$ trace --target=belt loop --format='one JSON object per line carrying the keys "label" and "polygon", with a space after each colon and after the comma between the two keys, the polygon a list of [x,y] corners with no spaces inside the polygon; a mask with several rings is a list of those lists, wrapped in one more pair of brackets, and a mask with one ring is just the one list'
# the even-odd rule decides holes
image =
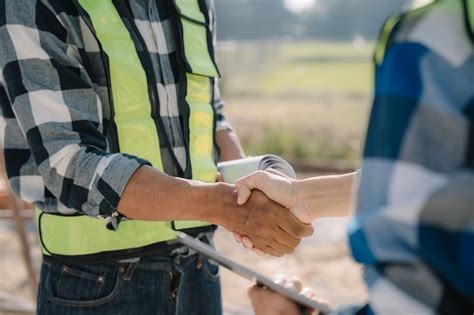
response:
{"label": "belt loop", "polygon": [[128,282],[130,281],[137,266],[138,266],[139,262],[131,262],[133,263],[129,263],[128,266],[124,267],[123,266],[119,268],[119,271],[124,273],[122,277],[123,281]]}

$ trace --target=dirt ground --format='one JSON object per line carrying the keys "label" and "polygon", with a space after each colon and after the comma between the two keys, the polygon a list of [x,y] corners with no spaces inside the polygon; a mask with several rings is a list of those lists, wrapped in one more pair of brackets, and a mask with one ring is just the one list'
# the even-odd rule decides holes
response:
{"label": "dirt ground", "polygon": [[[269,276],[278,274],[295,275],[300,277],[321,296],[331,301],[332,305],[338,305],[363,301],[366,296],[365,290],[360,278],[362,268],[351,261],[345,242],[344,234],[346,221],[342,219],[324,219],[314,223],[315,227],[315,234],[310,238],[306,239],[292,255],[281,258],[259,257],[237,246],[228,232],[222,229],[218,231],[216,238],[216,245],[220,252]],[[20,254],[20,247],[12,228],[9,224],[1,223],[0,228],[0,290],[6,291],[20,297],[31,299],[31,295],[26,278],[26,272]],[[221,270],[223,291],[223,297],[226,314],[251,314],[250,303],[246,295],[246,290],[252,283],[226,270]],[[39,249],[35,246],[33,256],[38,266],[41,260]],[[36,244],[35,232],[31,231],[31,241]]]}

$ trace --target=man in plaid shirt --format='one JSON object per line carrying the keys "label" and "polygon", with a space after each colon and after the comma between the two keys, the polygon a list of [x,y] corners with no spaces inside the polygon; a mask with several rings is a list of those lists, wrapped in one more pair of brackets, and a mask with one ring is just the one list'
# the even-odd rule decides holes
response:
{"label": "man in plaid shirt", "polygon": [[[194,16],[205,16],[206,22],[198,25],[214,33],[214,12],[212,3],[205,1],[112,0],[104,2],[119,13],[120,21],[133,35],[134,45],[147,76],[153,118],[163,123],[164,131],[159,135],[161,147],[162,172],[150,166],[150,162],[139,157],[118,152],[115,127],[110,122],[114,114],[110,101],[109,70],[101,43],[88,23],[88,17],[80,3],[95,4],[91,1],[63,0],[0,0],[0,102],[1,110],[0,129],[7,172],[13,192],[45,213],[79,220],[85,216],[102,220],[104,229],[121,231],[125,218],[146,221],[196,220],[209,222],[249,236],[269,253],[278,256],[291,252],[303,236],[312,233],[312,228],[295,219],[286,209],[270,201],[262,194],[255,194],[251,204],[244,207],[235,205],[234,187],[223,183],[207,184],[189,180],[189,156],[184,121],[187,114],[181,97],[185,92],[180,65],[182,54],[177,48],[180,41],[177,35],[178,2],[184,9],[195,8]],[[74,259],[59,255],[44,255],[38,299],[38,314],[171,314],[217,314],[222,313],[218,270],[215,264],[187,250],[161,242],[159,254],[146,248],[121,251],[115,256],[102,255],[100,262],[78,264]],[[216,80],[214,80],[215,141],[214,162],[244,157],[235,133],[224,118]],[[103,240],[94,234],[100,231],[87,231],[82,235],[67,235],[70,231],[56,235],[52,237],[60,243],[67,237],[72,237],[65,246],[75,248],[82,243],[99,243]],[[193,235],[211,243],[213,229]],[[118,40],[131,41],[128,35]],[[211,43],[208,50],[214,55]],[[132,239],[141,235],[128,235]],[[43,243],[44,252],[49,250]]]}
{"label": "man in plaid shirt", "polygon": [[[375,96],[367,135],[355,214],[349,226],[349,243],[355,260],[365,266],[364,277],[369,293],[369,301],[365,306],[336,309],[333,314],[474,314],[474,47],[474,0],[438,0],[431,4],[392,18],[387,22],[376,49],[375,58],[376,65]],[[266,173],[258,173],[238,181],[239,196],[245,196],[251,188],[259,189],[279,203],[289,206],[300,219],[309,222],[318,218],[347,215],[352,207],[351,186],[360,179],[358,174],[314,178],[301,181],[293,181]],[[266,290],[254,286],[249,292],[257,314],[300,314],[298,308],[294,303]],[[299,287],[294,281],[288,281],[289,287]],[[314,296],[307,288],[304,293]],[[324,292],[315,292],[316,295],[324,296]]]}

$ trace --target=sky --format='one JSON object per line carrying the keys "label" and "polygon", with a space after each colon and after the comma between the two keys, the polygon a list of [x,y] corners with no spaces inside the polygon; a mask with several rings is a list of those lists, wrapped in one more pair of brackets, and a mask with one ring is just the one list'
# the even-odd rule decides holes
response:
{"label": "sky", "polygon": [[299,12],[311,6],[314,2],[314,0],[285,0],[285,3],[288,8],[294,11]]}

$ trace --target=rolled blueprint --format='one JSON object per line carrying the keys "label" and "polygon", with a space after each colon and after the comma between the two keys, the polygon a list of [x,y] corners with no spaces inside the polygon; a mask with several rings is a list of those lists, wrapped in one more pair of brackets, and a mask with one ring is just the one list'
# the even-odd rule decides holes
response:
{"label": "rolled blueprint", "polygon": [[295,171],[291,165],[281,157],[274,155],[261,155],[263,156],[252,157],[236,160],[224,162],[218,164],[218,169],[226,183],[233,184],[239,179],[252,173],[261,170],[275,169],[276,170],[291,178],[296,178]]}

